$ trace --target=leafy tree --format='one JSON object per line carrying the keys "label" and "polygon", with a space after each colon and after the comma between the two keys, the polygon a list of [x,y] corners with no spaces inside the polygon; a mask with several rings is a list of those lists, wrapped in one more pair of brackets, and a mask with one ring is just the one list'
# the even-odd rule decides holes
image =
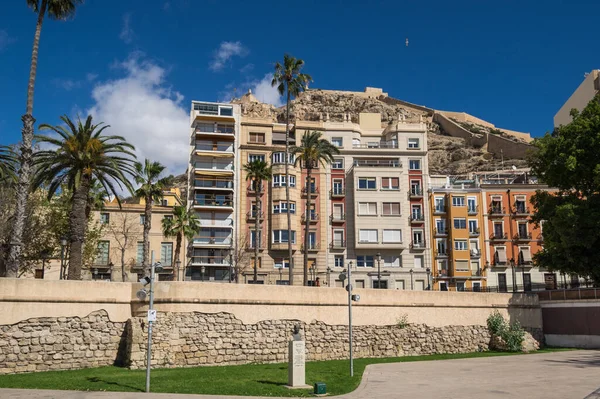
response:
{"label": "leafy tree", "polygon": [[113,238],[120,253],[121,265],[121,279],[124,283],[127,279],[126,268],[126,259],[125,254],[127,250],[133,248],[137,242],[142,232],[140,231],[139,220],[134,214],[127,212],[116,212],[106,227],[107,229],[107,233]]}
{"label": "leafy tree", "polygon": [[107,191],[118,197],[118,189],[128,188],[131,192],[132,188],[124,174],[135,175],[133,147],[120,136],[103,136],[103,131],[110,126],[101,124],[92,125],[92,117],[88,116],[84,124],[80,119],[75,125],[66,115],[60,118],[66,126],[62,125],[53,126],[44,124],[40,126],[40,130],[51,130],[59,136],[35,136],[40,143],[46,143],[56,148],[37,152],[34,161],[35,171],[34,187],[39,187],[44,183],[48,184],[48,198],[52,197],[62,185],[66,185],[72,192],[69,222],[70,246],[68,279],[81,279],[81,271],[83,263],[83,251],[88,222],[86,212],[94,179]]}
{"label": "leafy tree", "polygon": [[303,272],[303,284],[308,286],[308,261],[309,235],[311,215],[311,185],[313,169],[318,168],[319,163],[324,166],[333,162],[335,154],[339,154],[338,148],[322,137],[322,132],[312,131],[303,135],[300,146],[294,146],[290,151],[296,155],[296,167],[299,163],[301,167],[306,170],[306,179],[305,188],[307,191],[305,213],[306,218],[305,222]]}
{"label": "leafy tree", "polygon": [[[262,190],[264,181],[270,181],[272,177],[272,171],[270,166],[265,161],[255,160],[244,165],[243,167],[246,174],[246,181],[251,180],[256,193],[256,208],[253,212],[255,213],[255,235],[253,244],[254,246],[254,266],[253,281],[256,285],[257,280],[259,256],[258,255],[261,242],[261,236],[260,232],[261,228],[262,202]],[[288,234],[288,241],[291,242],[291,234]]]}
{"label": "leafy tree", "polygon": [[77,5],[82,4],[84,0],[26,0],[27,4],[37,15],[37,21],[33,44],[28,85],[26,112],[21,118],[23,123],[22,132],[22,141],[20,153],[20,163],[16,196],[17,200],[12,235],[12,243],[8,259],[7,272],[7,277],[16,277],[19,271],[22,241],[26,218],[26,212],[27,196],[30,189],[31,172],[33,165],[32,160],[35,118],[33,116],[33,109],[34,87],[37,70],[39,45],[42,25],[46,15],[55,20],[65,20],[73,16]]}
{"label": "leafy tree", "polygon": [[159,178],[165,167],[158,162],[145,159],[144,164],[137,162],[135,165],[135,181],[140,187],[136,190],[134,194],[136,198],[144,199],[145,203],[145,213],[143,233],[143,267],[145,271],[150,268],[150,248],[149,235],[151,227],[152,209],[153,202],[160,203],[163,197],[163,191],[169,183],[169,178]]}
{"label": "leafy tree", "polygon": [[536,211],[531,220],[538,225],[542,223],[544,248],[533,257],[540,266],[566,273],[589,277],[597,283],[600,283],[600,271],[597,250],[600,246],[600,164],[598,156],[600,152],[600,96],[596,96],[581,113],[572,110],[573,121],[567,125],[563,126],[535,141],[536,152],[530,155],[529,162],[533,173],[546,184],[557,189],[555,193],[539,191],[531,199]]}
{"label": "leafy tree", "polygon": [[[308,83],[312,81],[312,77],[308,74],[300,73],[304,65],[304,61],[289,55],[285,53],[283,63],[276,62],[275,66],[275,70],[271,84],[276,87],[281,96],[286,95],[286,142],[285,149],[287,159],[289,156],[290,120],[290,108],[291,98],[297,96],[308,87]],[[289,270],[289,284],[293,286],[293,264],[291,234],[291,215],[288,211],[287,216],[288,244]],[[290,203],[289,178],[289,159],[285,161],[285,174],[287,183],[285,187],[286,199],[286,203]]]}
{"label": "leafy tree", "polygon": [[[180,261],[180,257],[183,238],[187,238],[188,240],[192,240],[195,234],[199,232],[201,225],[199,219],[195,213],[187,210],[186,206],[175,206],[173,210],[173,218],[162,218],[162,225],[163,235],[170,238],[172,237],[176,238],[176,245],[174,257],[177,265],[177,261]],[[177,274],[179,270],[174,270],[174,279],[178,278]]]}

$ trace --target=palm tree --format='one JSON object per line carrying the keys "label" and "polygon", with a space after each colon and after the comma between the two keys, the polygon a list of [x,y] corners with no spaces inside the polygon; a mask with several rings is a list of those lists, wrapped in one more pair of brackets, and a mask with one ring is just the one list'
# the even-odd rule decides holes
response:
{"label": "palm tree", "polygon": [[[256,285],[257,280],[258,258],[259,249],[261,242],[260,232],[261,226],[262,202],[262,189],[263,181],[270,181],[272,177],[271,167],[265,161],[255,160],[243,166],[244,170],[246,173],[246,180],[251,180],[256,193],[256,207],[254,211],[255,220],[255,232],[253,245],[254,247],[254,268],[253,281]],[[288,233],[288,241],[291,242],[291,235]]]}
{"label": "palm tree", "polygon": [[[304,61],[285,54],[283,64],[276,62],[274,75],[271,84],[276,87],[280,95],[286,95],[286,151],[285,172],[287,185],[285,186],[286,198],[286,203],[290,203],[289,178],[289,146],[290,106],[291,96],[297,97],[301,92],[307,89],[308,83],[312,81],[311,75],[300,73],[304,65]],[[288,211],[287,216],[288,239],[289,275],[289,284],[293,286],[293,264],[291,234],[291,215]]]}
{"label": "palm tree", "polygon": [[312,131],[306,133],[302,138],[300,146],[295,146],[291,149],[291,153],[296,155],[296,165],[300,164],[300,166],[306,170],[306,184],[305,186],[307,191],[305,213],[306,217],[305,224],[304,247],[304,286],[308,285],[308,260],[309,238],[309,232],[311,216],[311,177],[313,169],[318,167],[319,162],[324,166],[333,162],[335,154],[339,154],[338,148],[322,137],[322,132]]}
{"label": "palm tree", "polygon": [[22,239],[26,216],[25,208],[30,187],[31,173],[33,164],[32,155],[32,146],[34,134],[33,100],[38,58],[39,43],[42,25],[46,14],[52,19],[63,20],[73,16],[77,5],[83,3],[83,0],[26,0],[27,4],[38,15],[37,20],[32,52],[28,85],[26,112],[21,118],[23,123],[22,132],[22,141],[20,153],[20,163],[16,193],[16,207],[12,234],[11,245],[7,263],[7,277],[17,277],[19,272]]}
{"label": "palm tree", "polygon": [[150,250],[149,235],[151,227],[152,208],[153,202],[160,203],[163,197],[163,191],[168,184],[170,179],[166,178],[160,178],[161,173],[164,171],[165,167],[158,162],[145,159],[144,164],[136,161],[135,168],[135,183],[141,186],[134,193],[135,197],[145,199],[145,212],[143,232],[143,266],[144,270],[150,267]]}
{"label": "palm tree", "polygon": [[79,118],[76,125],[66,115],[61,118],[65,125],[50,126],[46,124],[40,125],[40,130],[50,130],[59,136],[36,136],[37,142],[50,144],[56,148],[36,152],[34,159],[35,174],[32,186],[36,188],[47,183],[48,198],[52,197],[63,184],[72,191],[71,208],[69,213],[70,249],[68,278],[74,280],[81,279],[83,248],[87,226],[86,211],[94,179],[102,186],[105,192],[114,194],[118,199],[118,191],[126,188],[131,191],[132,187],[124,174],[135,175],[135,170],[133,166],[135,156],[133,152],[135,148],[120,136],[106,136],[101,133],[110,126],[101,124],[92,125],[92,116],[88,116],[84,125]]}
{"label": "palm tree", "polygon": [[17,158],[15,153],[10,146],[6,146],[0,145],[0,183],[4,183],[6,181],[14,181],[15,177],[15,170]]}
{"label": "palm tree", "polygon": [[90,189],[86,206],[86,218],[88,221],[92,211],[94,210],[98,211],[104,209],[104,204],[107,196],[106,192],[100,183],[95,179],[93,179]]}
{"label": "palm tree", "polygon": [[[175,206],[173,210],[173,218],[168,218],[164,217],[162,220],[162,228],[164,236],[169,238],[176,237],[175,261],[177,266],[180,256],[183,237],[187,238],[189,240],[193,239],[194,235],[199,231],[201,226],[200,221],[196,214],[187,210],[185,206]],[[176,279],[178,271],[174,272]]]}

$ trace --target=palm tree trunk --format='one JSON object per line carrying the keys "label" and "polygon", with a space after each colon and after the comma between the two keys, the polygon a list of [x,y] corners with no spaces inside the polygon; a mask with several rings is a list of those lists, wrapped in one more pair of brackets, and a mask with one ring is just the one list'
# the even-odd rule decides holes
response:
{"label": "palm tree trunk", "polygon": [[174,277],[173,275],[174,280],[179,281],[179,271],[178,267],[181,264],[177,261],[180,261],[180,256],[182,241],[182,237],[183,233],[181,231],[177,234],[176,239],[176,245],[174,257],[175,261],[175,267],[173,268],[174,272]]}
{"label": "palm tree trunk", "polygon": [[303,274],[304,286],[308,286],[308,258],[309,240],[309,236],[311,216],[310,212],[311,206],[311,188],[310,184],[311,180],[311,170],[310,165],[307,169],[306,185],[307,193],[306,207],[305,214],[306,215],[305,222],[304,252],[303,267]]}
{"label": "palm tree trunk", "polygon": [[261,199],[262,191],[262,181],[258,180],[257,183],[257,187],[256,191],[257,195],[256,206],[256,211],[255,232],[254,255],[254,262],[253,281],[255,285],[257,282],[258,275],[257,268],[258,270],[259,251],[259,247],[261,243],[260,231],[261,223],[260,218],[262,207],[262,197]]}
{"label": "palm tree trunk", "polygon": [[148,275],[150,272],[150,248],[149,235],[151,227],[152,207],[152,197],[145,197],[145,213],[143,233],[143,260],[142,267]]}
{"label": "palm tree trunk", "polygon": [[34,38],[27,95],[27,101],[26,112],[21,118],[23,123],[21,152],[19,173],[17,187],[15,215],[9,254],[6,266],[6,277],[17,278],[19,272],[22,240],[26,216],[25,211],[29,189],[32,164],[32,147],[35,119],[32,114],[33,108],[34,87],[37,70],[39,43],[42,26],[47,6],[47,0],[43,0],[39,10]]}
{"label": "palm tree trunk", "polygon": [[69,280],[81,280],[81,273],[83,261],[83,248],[85,239],[85,235],[87,227],[87,219],[85,213],[89,193],[91,185],[91,175],[83,174],[81,178],[80,186],[74,190],[71,209],[69,217],[70,225],[70,247],[68,277]]}
{"label": "palm tree trunk", "polygon": [[285,165],[286,187],[285,185],[286,202],[287,210],[288,208],[287,217],[288,243],[289,274],[289,285],[293,285],[293,269],[294,265],[292,252],[291,217],[291,213],[289,212],[290,194],[289,167],[289,138],[290,134],[289,130],[290,96],[289,87],[287,83],[286,84],[287,97],[286,104],[286,126]]}

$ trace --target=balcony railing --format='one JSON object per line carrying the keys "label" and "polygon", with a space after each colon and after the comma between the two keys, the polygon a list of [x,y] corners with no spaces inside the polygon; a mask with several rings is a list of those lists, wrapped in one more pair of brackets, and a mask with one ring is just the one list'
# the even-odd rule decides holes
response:
{"label": "balcony railing", "polygon": [[193,243],[195,244],[208,245],[231,245],[232,241],[231,238],[226,238],[206,237],[197,237],[193,239]]}
{"label": "balcony railing", "polygon": [[215,125],[199,127],[195,131],[196,134],[216,134],[221,135],[230,136],[234,135],[235,131],[234,126],[224,125],[215,124]]}
{"label": "balcony railing", "polygon": [[333,198],[341,198],[345,197],[345,190],[341,188],[338,188],[330,190],[330,197]]}
{"label": "balcony railing", "polygon": [[397,142],[379,142],[377,143],[357,144],[353,144],[352,148],[355,149],[364,149],[362,148],[369,149],[395,149],[399,148]]}
{"label": "balcony railing", "polygon": [[[255,246],[254,242],[250,241],[249,240],[246,244],[246,249],[249,250],[254,250]],[[258,250],[264,250],[265,248],[264,244],[261,242],[260,241]]]}
{"label": "balcony railing", "polygon": [[522,241],[531,240],[532,238],[532,234],[530,233],[518,233],[513,236],[513,240],[518,241]]}
{"label": "balcony railing", "polygon": [[[320,247],[319,243],[309,243],[308,247],[308,251],[317,251],[321,248]],[[301,251],[304,251],[305,248],[303,242],[301,245]]]}
{"label": "balcony railing", "polygon": [[346,215],[344,214],[337,214],[333,213],[335,214],[330,215],[330,222],[333,223],[343,223],[346,219]]}
{"label": "balcony railing", "polygon": [[419,198],[423,196],[423,190],[420,188],[411,188],[411,189],[408,193],[408,197],[409,199],[414,198]]}
{"label": "balcony railing", "polygon": [[479,258],[481,255],[481,251],[478,249],[471,249],[470,252],[470,257],[473,258]]}
{"label": "balcony railing", "polygon": [[480,234],[480,228],[478,227],[473,230],[470,229],[469,232],[469,236],[476,237],[474,236],[479,236]]}
{"label": "balcony railing", "polygon": [[210,162],[196,162],[194,165],[195,169],[209,170],[214,171],[222,171],[233,172],[233,164],[214,164]]}
{"label": "balcony railing", "polygon": [[391,167],[398,168],[402,167],[402,163],[398,160],[354,160],[354,167]]}
{"label": "balcony railing", "polygon": [[447,213],[447,208],[444,204],[444,206],[436,206],[434,209],[433,213],[437,215],[439,214],[443,214]]}
{"label": "balcony railing", "polygon": [[220,152],[227,153],[232,153],[233,155],[233,146],[229,144],[224,145],[216,144],[218,145],[206,144],[196,144],[195,148],[197,152],[198,151]]}
{"label": "balcony railing", "polygon": [[228,198],[224,199],[212,198],[206,198],[202,199],[195,199],[193,204],[195,205],[193,206],[207,206],[228,207],[233,207],[233,199]]}
{"label": "balcony railing", "polygon": [[194,180],[194,188],[205,188],[228,189],[234,189],[234,181],[227,179],[220,179],[216,178],[210,179],[204,179],[200,178]]}
{"label": "balcony railing", "polygon": [[489,215],[492,216],[501,216],[506,214],[505,209],[504,207],[496,206],[491,206],[489,209]]}
{"label": "balcony railing", "polygon": [[233,225],[233,219],[216,220],[210,219],[200,219],[200,223],[202,227],[208,227],[206,228],[215,227],[232,227]]}
{"label": "balcony railing", "polygon": [[508,237],[506,233],[494,233],[490,235],[490,240],[498,240],[496,241],[508,240]]}
{"label": "balcony railing", "polygon": [[513,214],[518,215],[529,215],[530,213],[530,212],[528,207],[519,205],[520,206],[517,206],[513,207],[512,212]]}
{"label": "balcony railing", "polygon": [[346,241],[344,240],[333,240],[330,244],[330,248],[333,249],[342,249],[346,248]]}
{"label": "balcony railing", "polygon": [[311,196],[315,196],[318,195],[318,189],[317,187],[313,187],[311,186],[309,190],[309,187],[304,187],[302,190],[302,195],[305,196],[307,195],[310,190],[310,192]]}
{"label": "balcony railing", "polygon": [[[256,220],[257,212],[258,211],[250,211],[246,213],[246,218],[248,221],[252,220]],[[262,212],[260,212],[259,217],[260,215],[260,220],[263,220],[264,218],[264,213]]]}
{"label": "balcony railing", "polygon": [[424,214],[412,214],[410,218],[410,222],[413,223],[423,223],[424,221]]}
{"label": "balcony railing", "polygon": [[471,276],[480,277],[484,276],[484,274],[482,270],[480,269],[476,270],[471,270]]}
{"label": "balcony railing", "polygon": [[308,217],[310,223],[317,223],[318,221],[318,213],[314,212],[311,212],[307,215],[306,213],[302,214],[301,219],[302,223],[306,223]]}
{"label": "balcony railing", "polygon": [[424,240],[420,240],[422,241],[411,241],[410,246],[411,249],[425,249],[426,247],[426,241]]}
{"label": "balcony railing", "polygon": [[434,235],[437,236],[444,236],[448,235],[448,229],[446,228],[442,229],[434,228]]}
{"label": "balcony railing", "polygon": [[437,249],[436,248],[434,256],[437,258],[445,258],[449,257],[451,252],[451,248],[445,248],[441,250]]}
{"label": "balcony railing", "polygon": [[192,265],[205,265],[226,266],[230,266],[229,257],[227,256],[193,256],[191,262]]}
{"label": "balcony railing", "polygon": [[479,212],[478,211],[479,206],[477,205],[475,206],[468,206],[467,211],[468,214],[471,215],[475,215]]}

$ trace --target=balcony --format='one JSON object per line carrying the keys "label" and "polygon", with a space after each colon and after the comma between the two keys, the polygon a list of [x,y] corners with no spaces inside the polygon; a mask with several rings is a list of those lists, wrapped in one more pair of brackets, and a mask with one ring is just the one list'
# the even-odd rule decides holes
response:
{"label": "balcony", "polygon": [[333,240],[330,244],[330,249],[335,250],[344,250],[346,247],[346,241],[344,240]]}
{"label": "balcony", "polygon": [[335,214],[330,215],[330,222],[333,224],[341,223],[345,223],[346,217],[346,215],[344,214],[337,214],[333,213]]}
{"label": "balcony", "polygon": [[196,137],[202,137],[200,136],[209,137],[217,137],[221,138],[234,139],[235,135],[235,129],[233,125],[219,124],[206,124],[198,126],[195,130]]}
{"label": "balcony", "polygon": [[[249,221],[256,221],[257,212],[255,211],[248,211],[246,215],[246,220]],[[260,212],[259,218],[261,221],[264,220],[264,213],[262,212]]]}
{"label": "balcony", "polygon": [[471,276],[474,277],[485,277],[483,270],[479,269],[477,270],[471,270]]}
{"label": "balcony", "polygon": [[[317,252],[320,250],[320,246],[319,243],[309,243],[308,248],[308,252]],[[301,244],[301,251],[304,251],[305,249],[304,244]]]}
{"label": "balcony", "polygon": [[316,197],[318,194],[318,188],[313,186],[309,187],[304,187],[302,190],[302,196],[307,197],[309,190],[310,192],[311,197]]}
{"label": "balcony", "polygon": [[410,249],[415,250],[425,250],[426,248],[426,241],[424,240],[420,240],[422,241],[412,241],[410,244]]}
{"label": "balcony", "polygon": [[448,234],[448,229],[446,228],[442,229],[434,228],[434,236],[438,237],[447,236]]}
{"label": "balcony", "polygon": [[[255,246],[254,242],[248,241],[245,246],[247,251],[254,251],[255,247]],[[259,251],[263,251],[265,248],[264,244],[261,241],[259,244]]]}
{"label": "balcony", "polygon": [[393,141],[389,142],[378,142],[363,144],[353,144],[352,148],[355,149],[398,149],[398,143]]}
{"label": "balcony", "polygon": [[444,278],[449,277],[450,274],[448,269],[442,269],[438,270],[438,277],[440,278]]}
{"label": "balcony", "polygon": [[472,215],[470,216],[476,215],[478,214],[478,210],[479,206],[477,205],[475,206],[469,206],[467,207],[467,211],[468,215]]}
{"label": "balcony", "polygon": [[227,179],[222,179],[214,178],[208,179],[202,178],[198,178],[194,180],[194,189],[209,189],[222,190],[226,190],[230,191],[234,189],[234,184],[233,180]]}
{"label": "balcony", "polygon": [[330,198],[334,199],[335,198],[344,198],[345,196],[345,190],[341,188],[338,188],[330,190]]}
{"label": "balcony", "polygon": [[203,228],[205,227],[209,228],[214,227],[218,227],[233,228],[233,219],[213,220],[215,219],[204,219],[200,218],[200,223]]}
{"label": "balcony", "polygon": [[233,145],[229,144],[196,144],[195,150],[198,155],[203,155],[217,157],[233,157],[234,155]]}
{"label": "balcony", "polygon": [[408,199],[418,199],[423,197],[423,190],[420,188],[415,188],[411,187],[410,191],[408,193]]}
{"label": "balcony", "polygon": [[306,213],[302,214],[301,218],[301,222],[305,224],[308,218],[311,225],[318,222],[318,213],[314,212],[311,212],[307,215]]}
{"label": "balcony", "polygon": [[358,168],[367,167],[375,167],[402,168],[402,163],[398,160],[378,160],[372,159],[374,160],[354,160],[354,167],[360,167]]}
{"label": "balcony", "polygon": [[447,208],[444,204],[444,206],[436,206],[433,211],[434,216],[435,215],[439,215],[446,214],[447,212]]}
{"label": "balcony", "polygon": [[410,218],[410,223],[413,224],[417,224],[424,223],[424,214],[412,214]]}
{"label": "balcony", "polygon": [[231,266],[229,256],[193,256],[191,260],[191,266],[208,266],[227,267]]}
{"label": "balcony", "polygon": [[490,237],[490,241],[507,241],[508,239],[508,237],[506,233],[493,233]]}
{"label": "balcony", "polygon": [[232,245],[232,241],[230,237],[215,237],[202,236],[193,238],[193,246],[210,246],[229,247]]}
{"label": "balcony", "polygon": [[[249,184],[247,187],[247,194],[250,196],[254,196],[257,194],[256,185],[254,184]],[[260,188],[261,194],[264,194],[265,192],[265,187],[263,183]]]}
{"label": "balcony", "polygon": [[506,215],[506,211],[504,207],[497,206],[493,206],[489,208],[489,212],[488,213],[489,217],[499,217],[504,216]]}
{"label": "balcony", "polygon": [[478,249],[471,249],[470,252],[470,258],[476,259],[474,258],[480,258],[481,256],[481,251]]}
{"label": "balcony", "polygon": [[529,208],[523,205],[515,205],[512,210],[513,216],[526,216],[530,215],[530,211]]}
{"label": "balcony", "polygon": [[480,234],[480,229],[478,226],[477,228],[473,230],[469,230],[469,236],[472,237],[478,237]]}
{"label": "balcony", "polygon": [[233,175],[234,172],[233,167],[234,169],[233,163],[225,164],[221,163],[205,162],[195,162],[194,167],[196,172],[206,172],[202,174],[229,175]]}
{"label": "balcony", "polygon": [[217,209],[222,210],[224,209],[229,210],[233,210],[233,198],[231,197],[222,198],[216,197],[206,197],[204,198],[196,198],[193,203],[194,209]]}
{"label": "balcony", "polygon": [[444,259],[449,258],[451,253],[451,249],[449,248],[443,248],[440,250],[439,248],[435,250],[434,257],[440,259]]}
{"label": "balcony", "polygon": [[528,241],[532,240],[532,234],[530,233],[518,233],[513,236],[513,241]]}

